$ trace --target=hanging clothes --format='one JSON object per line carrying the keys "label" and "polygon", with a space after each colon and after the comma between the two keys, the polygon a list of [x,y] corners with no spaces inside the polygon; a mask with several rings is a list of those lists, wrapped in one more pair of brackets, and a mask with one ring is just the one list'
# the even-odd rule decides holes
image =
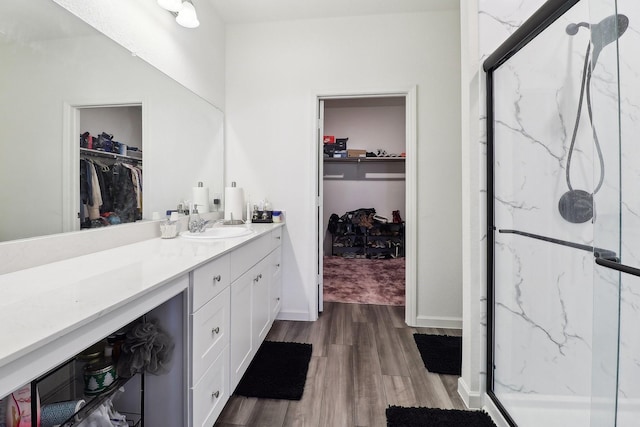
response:
{"label": "hanging clothes", "polygon": [[122,163],[115,163],[112,168],[113,189],[112,193],[113,199],[114,211],[120,218],[122,222],[132,222],[136,220],[138,207],[136,191],[134,184],[131,170]]}
{"label": "hanging clothes", "polygon": [[80,158],[80,219],[82,228],[88,228],[99,227],[115,223],[133,222],[142,219],[142,169],[138,166],[119,161],[108,166],[107,162],[111,159],[91,158]]}

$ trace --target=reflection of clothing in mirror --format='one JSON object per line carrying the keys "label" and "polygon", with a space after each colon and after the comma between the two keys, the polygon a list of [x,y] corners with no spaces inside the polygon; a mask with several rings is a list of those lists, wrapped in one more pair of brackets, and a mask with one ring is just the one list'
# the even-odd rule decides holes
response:
{"label": "reflection of clothing in mirror", "polygon": [[[81,158],[80,164],[81,227],[85,228],[98,227],[111,223],[111,214],[116,213],[119,222],[131,222],[141,219],[142,205],[142,171],[140,167],[118,161],[110,165],[103,163],[103,159],[97,160],[86,158]],[[108,223],[104,218],[109,218]]]}
{"label": "reflection of clothing in mirror", "polygon": [[112,191],[114,210],[121,219],[122,222],[132,222],[136,220],[137,208],[137,199],[131,170],[121,163],[116,163],[113,167],[113,182]]}
{"label": "reflection of clothing in mirror", "polygon": [[92,203],[88,204],[88,211],[89,219],[91,220],[100,219],[100,207],[102,204],[101,189],[97,174],[95,166],[91,165],[94,166],[90,168],[91,195]]}

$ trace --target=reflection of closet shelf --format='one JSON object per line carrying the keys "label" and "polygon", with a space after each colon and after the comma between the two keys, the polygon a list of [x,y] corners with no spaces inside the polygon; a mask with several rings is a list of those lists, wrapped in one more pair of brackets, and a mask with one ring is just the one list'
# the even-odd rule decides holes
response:
{"label": "reflection of closet shelf", "polygon": [[122,155],[120,154],[101,151],[90,149],[84,148],[80,148],[80,153],[86,155],[102,157],[125,160],[133,161],[138,162],[142,162],[142,158],[132,157],[134,156]]}

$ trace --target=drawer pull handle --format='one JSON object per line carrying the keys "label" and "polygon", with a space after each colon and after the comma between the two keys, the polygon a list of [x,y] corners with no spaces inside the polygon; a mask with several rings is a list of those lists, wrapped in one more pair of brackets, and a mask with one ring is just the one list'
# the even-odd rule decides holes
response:
{"label": "drawer pull handle", "polygon": [[258,275],[259,280],[260,279],[263,277],[261,273]]}
{"label": "drawer pull handle", "polygon": [[275,238],[278,240],[282,239],[281,238],[281,236],[276,236]]}
{"label": "drawer pull handle", "polygon": [[280,267],[280,263],[277,263],[276,266],[277,267],[279,268]]}
{"label": "drawer pull handle", "polygon": [[214,391],[216,392],[212,393],[212,398],[213,398],[217,399],[219,397],[220,393],[219,391]]}
{"label": "drawer pull handle", "polygon": [[219,334],[220,330],[220,328],[218,327],[212,329],[212,334]]}
{"label": "drawer pull handle", "polygon": [[254,282],[258,282],[262,277],[262,274],[258,274],[254,279]]}
{"label": "drawer pull handle", "polygon": [[218,276],[214,276],[213,279],[214,285],[215,283],[216,282],[220,282],[221,280],[221,275],[216,275]]}

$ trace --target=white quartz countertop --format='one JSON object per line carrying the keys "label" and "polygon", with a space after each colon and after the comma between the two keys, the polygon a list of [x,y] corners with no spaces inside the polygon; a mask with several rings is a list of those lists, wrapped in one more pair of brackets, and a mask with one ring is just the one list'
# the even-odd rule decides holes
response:
{"label": "white quartz countertop", "polygon": [[207,262],[283,225],[281,224],[252,224],[255,233],[247,236],[225,239],[196,240],[180,237],[173,239],[152,239],[70,259],[6,274],[0,276],[0,370],[20,358],[25,357],[80,327],[97,320],[122,306],[135,302],[151,292]]}

